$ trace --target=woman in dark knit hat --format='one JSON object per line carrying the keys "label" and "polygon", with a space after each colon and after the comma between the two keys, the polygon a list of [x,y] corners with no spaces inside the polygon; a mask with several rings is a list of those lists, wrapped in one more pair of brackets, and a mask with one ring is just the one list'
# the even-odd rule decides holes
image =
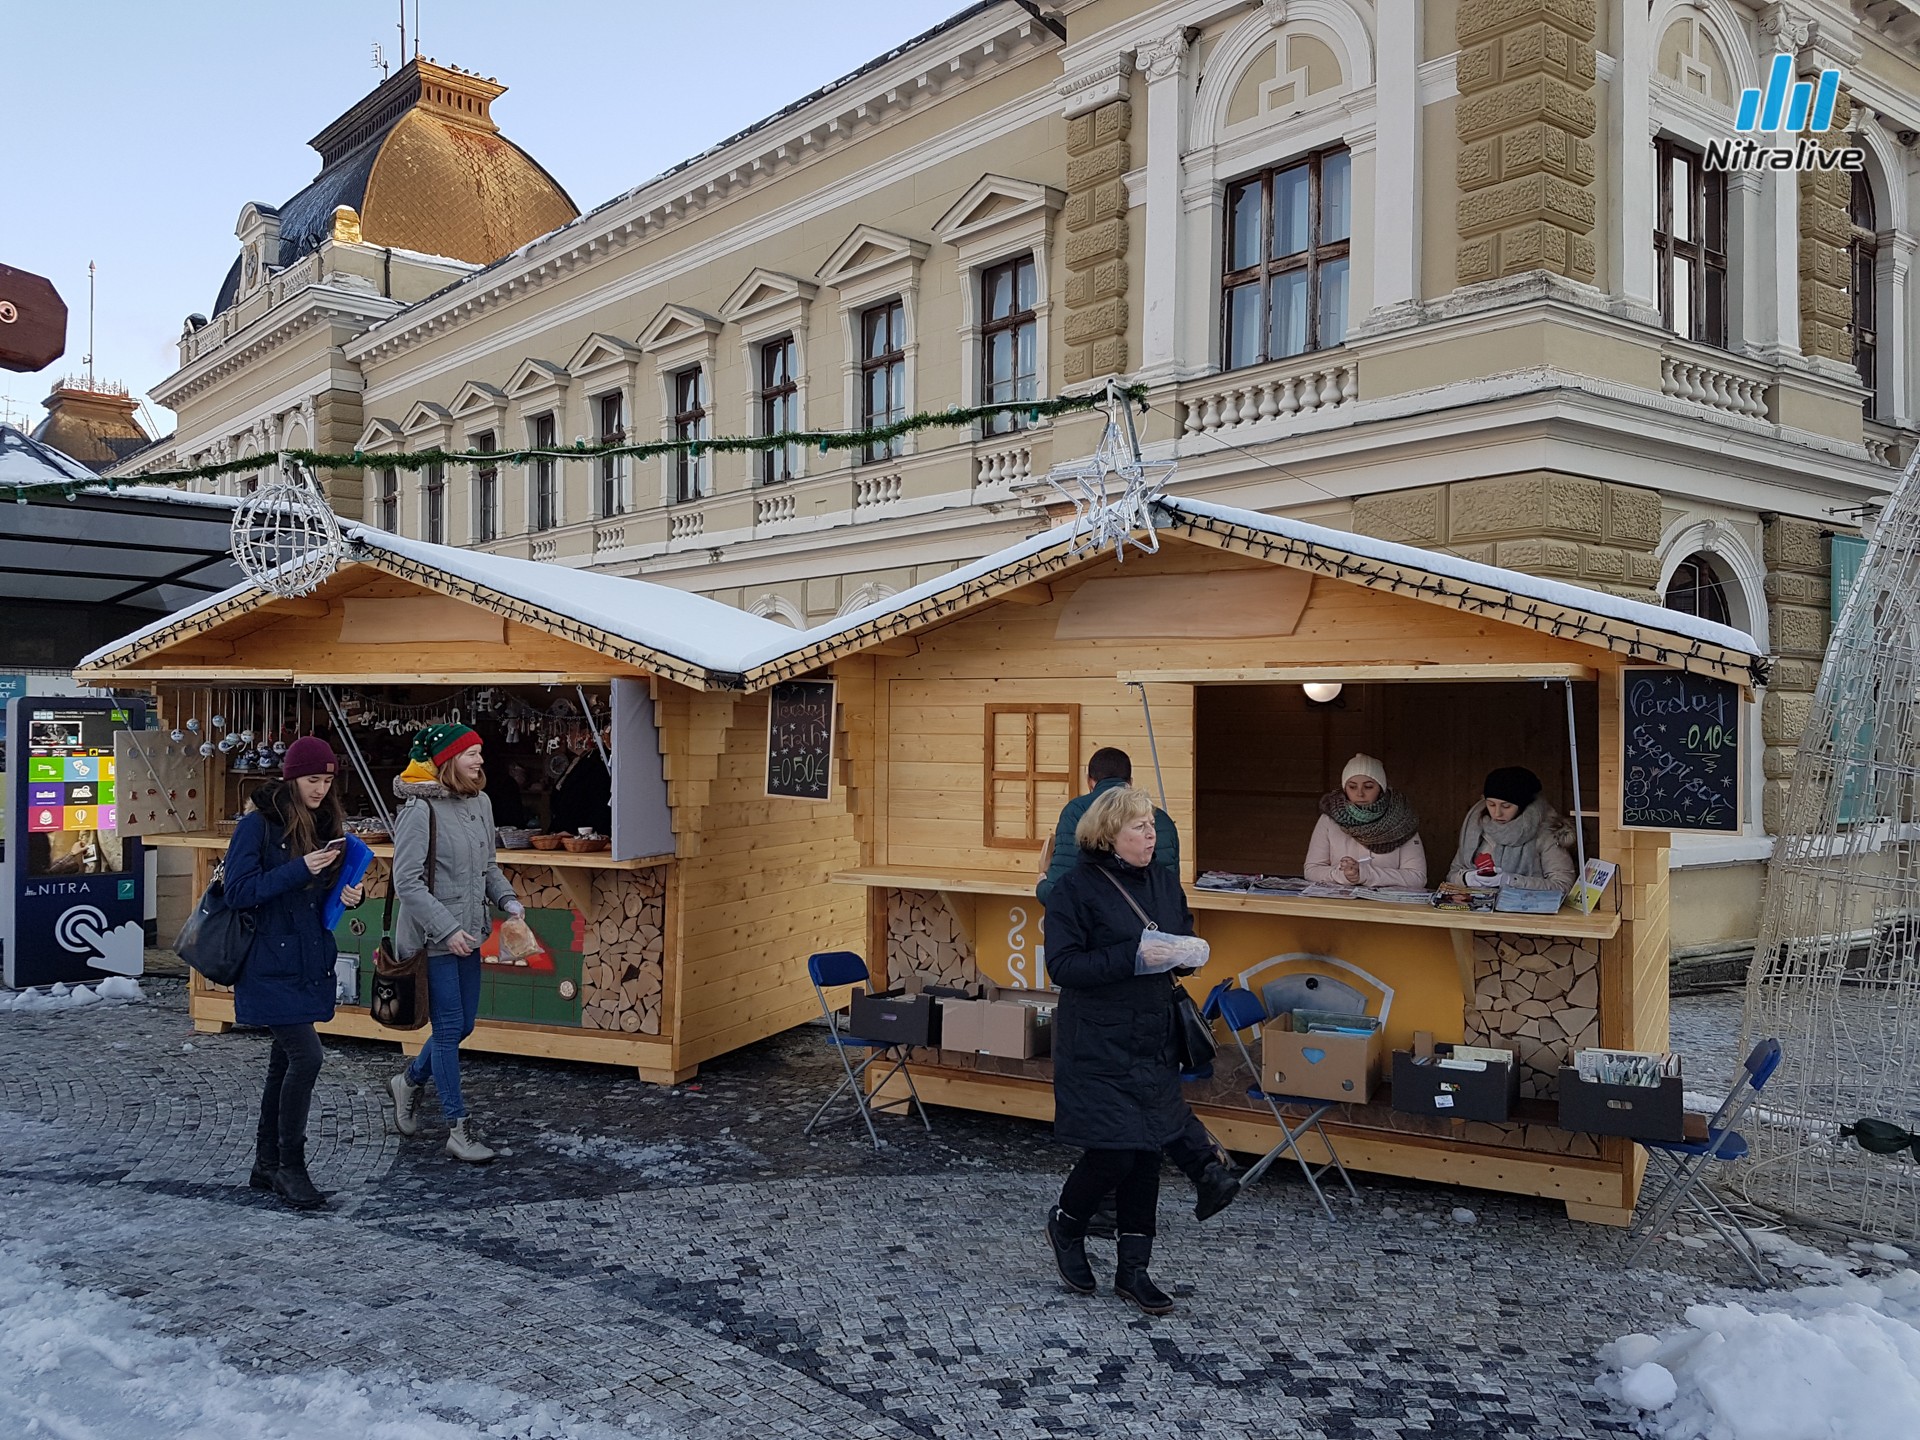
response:
{"label": "woman in dark knit hat", "polygon": [[1566,890],[1575,879],[1574,838],[1570,823],[1558,814],[1542,794],[1542,781],[1529,769],[1511,765],[1490,771],[1483,785],[1483,798],[1470,809],[1462,825],[1459,845],[1447,875],[1448,882],[1479,888],[1494,888],[1508,880],[1545,880]]}
{"label": "woman in dark knit hat", "polygon": [[[432,1038],[406,1069],[389,1081],[399,1133],[410,1137],[418,1131],[418,1105],[426,1080],[433,1079],[450,1129],[445,1149],[456,1159],[481,1164],[495,1158],[469,1117],[461,1089],[459,1045],[475,1028],[481,988],[481,946],[491,929],[490,905],[520,917],[525,911],[495,860],[495,820],[487,795],[481,737],[467,726],[443,723],[418,732],[409,753],[409,764],[393,784],[396,797],[406,802],[395,820],[393,885],[400,907],[393,938],[394,953],[405,957],[427,950]],[[431,832],[434,863],[432,876],[425,874]]]}
{"label": "woman in dark knit hat", "polygon": [[[342,855],[327,844],[345,835],[345,813],[334,787],[339,762],[326,741],[309,736],[296,739],[283,754],[281,777],[258,788],[230,843],[222,875],[227,906],[253,913],[256,933],[235,988],[235,1021],[270,1028],[273,1040],[259,1115],[256,1156],[249,1183],[255,1189],[271,1189],[292,1208],[315,1209],[326,1203],[305,1169],[306,1126],[323,1052],[314,1025],[334,1018],[337,945],[322,916]],[[347,886],[341,892],[348,907],[361,902],[361,886]]]}

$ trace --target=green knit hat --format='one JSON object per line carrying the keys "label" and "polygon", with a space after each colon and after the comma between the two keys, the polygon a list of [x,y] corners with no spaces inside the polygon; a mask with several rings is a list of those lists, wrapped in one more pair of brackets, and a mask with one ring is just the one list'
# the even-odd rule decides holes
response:
{"label": "green knit hat", "polygon": [[436,769],[464,750],[482,745],[482,737],[469,726],[447,723],[427,727],[416,733],[409,751],[409,760],[430,762]]}

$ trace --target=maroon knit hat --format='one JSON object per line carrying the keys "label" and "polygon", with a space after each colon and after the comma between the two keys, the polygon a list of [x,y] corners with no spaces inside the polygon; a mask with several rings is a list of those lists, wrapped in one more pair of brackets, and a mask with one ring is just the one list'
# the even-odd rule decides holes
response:
{"label": "maroon knit hat", "polygon": [[308,776],[338,774],[338,759],[327,742],[315,736],[304,736],[295,740],[287,749],[282,760],[281,769],[284,779],[291,781]]}

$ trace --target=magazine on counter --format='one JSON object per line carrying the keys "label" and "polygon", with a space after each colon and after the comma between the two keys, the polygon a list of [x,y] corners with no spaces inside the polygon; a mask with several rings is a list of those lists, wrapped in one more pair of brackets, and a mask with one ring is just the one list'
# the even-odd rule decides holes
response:
{"label": "magazine on counter", "polygon": [[1302,877],[1293,877],[1260,875],[1252,878],[1249,889],[1258,893],[1298,895],[1306,893],[1310,887],[1309,882]]}
{"label": "magazine on counter", "polygon": [[1575,884],[1568,897],[1573,908],[1584,914],[1593,914],[1618,870],[1615,863],[1597,859],[1589,859],[1582,876]]}
{"label": "magazine on counter", "polygon": [[1435,897],[1433,891],[1387,887],[1374,887],[1360,886],[1353,889],[1354,898],[1394,904],[1431,905]]}
{"label": "magazine on counter", "polygon": [[1355,887],[1343,885],[1332,885],[1316,883],[1309,883],[1297,893],[1304,898],[1353,898],[1356,893]]}
{"label": "magazine on counter", "polygon": [[1243,892],[1249,889],[1256,877],[1230,872],[1208,871],[1199,875],[1194,882],[1196,888],[1216,891]]}
{"label": "magazine on counter", "polygon": [[1498,912],[1543,915],[1557,914],[1565,898],[1565,891],[1549,883],[1533,884],[1509,881],[1499,887],[1494,908]]}

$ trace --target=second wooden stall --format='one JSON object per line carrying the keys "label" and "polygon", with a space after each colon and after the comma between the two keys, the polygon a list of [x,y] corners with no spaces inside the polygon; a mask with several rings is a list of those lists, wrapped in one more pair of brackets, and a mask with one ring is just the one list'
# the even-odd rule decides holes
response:
{"label": "second wooden stall", "polygon": [[[905,594],[746,672],[749,688],[830,671],[838,686],[846,792],[861,858],[834,878],[865,901],[868,960],[879,981],[1044,986],[1043,911],[1033,896],[1040,851],[1097,746],[1129,750],[1136,783],[1160,794],[1180,833],[1186,894],[1214,956],[1192,994],[1230,977],[1253,989],[1293,969],[1341,978],[1385,1018],[1385,1046],[1405,1049],[1416,1035],[1513,1049],[1521,1066],[1521,1100],[1507,1123],[1472,1123],[1397,1112],[1381,1092],[1368,1104],[1337,1105],[1328,1123],[1348,1167],[1556,1198],[1577,1218],[1623,1224],[1636,1198],[1642,1160],[1631,1142],[1559,1129],[1555,1104],[1561,1066],[1582,1047],[1664,1050],[1667,1040],[1668,834],[1624,825],[1622,704],[1630,666],[1741,690],[1758,675],[1759,652],[1748,636],[1639,603],[1250,512],[1170,499],[1157,554],[1078,555],[1060,529]],[[1419,809],[1431,880],[1440,880],[1486,771],[1510,763],[1534,767],[1557,810],[1579,813],[1585,852],[1618,864],[1616,882],[1597,913],[1465,913],[1365,900],[1209,892],[1192,883],[1206,869],[1298,875],[1321,795],[1338,787],[1342,763],[1357,750],[1375,755]],[[1050,1063],[937,1050],[919,1053],[919,1090],[932,1103],[1050,1118]],[[1224,1047],[1214,1079],[1188,1091],[1206,1123],[1233,1148],[1261,1154],[1275,1137],[1234,1051]]]}

